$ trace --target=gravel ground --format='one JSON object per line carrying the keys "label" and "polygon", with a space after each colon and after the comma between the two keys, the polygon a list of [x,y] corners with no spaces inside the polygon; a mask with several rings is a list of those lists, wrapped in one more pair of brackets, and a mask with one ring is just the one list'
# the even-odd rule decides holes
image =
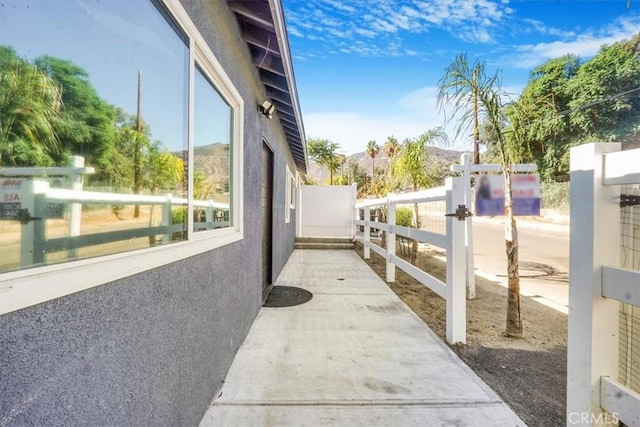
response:
{"label": "gravel ground", "polygon": [[[496,283],[476,276],[476,298],[467,302],[467,344],[450,346],[521,418],[528,426],[564,426],[566,402],[566,354],[567,316],[522,296],[521,302],[524,336],[521,340],[503,336],[506,320],[507,290]],[[445,330],[445,301],[398,268],[395,283],[388,285],[444,342]],[[430,250],[421,250],[418,259],[418,267],[441,280],[445,279],[445,264],[432,256]],[[372,251],[370,260],[364,260],[383,280],[385,273],[385,260]],[[362,257],[362,245],[356,244],[356,251]]]}

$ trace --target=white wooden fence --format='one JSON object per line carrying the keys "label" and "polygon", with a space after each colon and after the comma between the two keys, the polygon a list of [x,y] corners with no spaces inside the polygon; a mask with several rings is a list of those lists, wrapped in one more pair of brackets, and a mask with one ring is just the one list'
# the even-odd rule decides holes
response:
{"label": "white wooden fence", "polygon": [[640,149],[621,151],[619,143],[594,143],[571,148],[571,222],[568,354],[567,403],[567,425],[617,425],[618,420],[629,426],[640,425],[640,394],[619,383],[619,316],[620,302],[640,307],[640,272],[620,268],[620,185],[640,184]]}
{"label": "white wooden fence", "polygon": [[[185,231],[186,223],[172,224],[172,207],[188,207],[188,198],[174,198],[171,194],[161,195],[142,195],[96,192],[55,188],[51,188],[46,181],[33,180],[27,181],[22,197],[22,211],[29,215],[21,226],[21,266],[44,264],[46,254],[65,250],[73,251],[79,248],[129,239],[137,237],[162,236],[162,243],[171,242],[173,233]],[[101,205],[149,205],[162,207],[162,218],[161,225],[109,231],[98,233],[79,235],[81,214],[70,215],[71,230],[78,230],[77,234],[72,233],[67,237],[48,239],[46,229],[48,210],[51,203],[59,203],[74,207],[82,204]],[[208,200],[197,200],[193,202],[194,208],[201,208],[205,216],[202,221],[194,222],[194,230],[229,227],[229,205]]]}
{"label": "white wooden fence", "polygon": [[[423,230],[396,225],[395,207],[400,204],[422,203],[446,201],[447,213],[453,213],[459,205],[464,204],[464,184],[462,178],[447,178],[446,186],[413,193],[391,194],[383,198],[368,200],[355,204],[356,214],[354,225],[364,227],[364,233],[356,233],[356,240],[364,244],[364,258],[369,259],[371,249],[386,259],[386,282],[395,282],[395,268],[398,267],[446,300],[446,339],[449,344],[466,343],[466,302],[465,279],[466,260],[465,239],[465,222],[452,217],[446,217],[446,234],[441,234]],[[402,236],[439,247],[446,250],[446,282],[442,282],[396,255],[396,236]],[[371,227],[387,232],[386,250],[372,242],[370,238]],[[370,208],[387,207],[387,223],[370,220]],[[360,219],[360,210],[364,210],[364,220]]]}

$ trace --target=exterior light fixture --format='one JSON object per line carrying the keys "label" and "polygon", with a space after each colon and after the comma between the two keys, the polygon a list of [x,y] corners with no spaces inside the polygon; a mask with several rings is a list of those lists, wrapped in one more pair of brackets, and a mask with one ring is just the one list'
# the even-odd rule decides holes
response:
{"label": "exterior light fixture", "polygon": [[273,113],[275,110],[275,105],[270,102],[271,101],[265,100],[260,104],[258,108],[261,113],[265,115],[268,119],[272,119],[273,115]]}

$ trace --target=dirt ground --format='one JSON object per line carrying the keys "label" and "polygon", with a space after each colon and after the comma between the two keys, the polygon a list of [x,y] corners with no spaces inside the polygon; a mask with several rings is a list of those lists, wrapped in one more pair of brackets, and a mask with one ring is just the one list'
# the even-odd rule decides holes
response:
{"label": "dirt ground", "polygon": [[[522,340],[503,336],[506,320],[507,289],[494,282],[476,276],[476,298],[467,302],[467,344],[450,346],[461,359],[479,375],[522,419],[528,426],[564,426],[566,401],[566,356],[567,316],[522,296],[521,305],[524,334]],[[396,269],[396,283],[388,285],[444,342],[445,332],[445,301],[434,293],[401,270]],[[422,269],[440,280],[445,281],[445,263],[433,257],[429,249],[421,249],[417,264]],[[384,280],[386,261],[371,250],[371,259],[365,262]],[[363,258],[362,245],[356,244],[356,251]]]}

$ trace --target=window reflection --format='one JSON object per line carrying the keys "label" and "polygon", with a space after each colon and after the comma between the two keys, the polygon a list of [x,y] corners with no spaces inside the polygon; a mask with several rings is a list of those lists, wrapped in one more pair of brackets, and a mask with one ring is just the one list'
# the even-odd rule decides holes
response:
{"label": "window reflection", "polygon": [[143,248],[186,239],[187,201],[187,113],[189,54],[185,38],[165,17],[164,13],[148,0],[110,1],[4,0],[0,36],[0,79],[2,86],[0,97],[0,263],[0,271],[5,271]]}
{"label": "window reflection", "polygon": [[200,231],[228,227],[232,219],[230,213],[230,197],[231,183],[230,176],[231,166],[232,110],[198,66],[195,73],[194,92],[194,175],[193,183],[194,199],[194,231]]}

